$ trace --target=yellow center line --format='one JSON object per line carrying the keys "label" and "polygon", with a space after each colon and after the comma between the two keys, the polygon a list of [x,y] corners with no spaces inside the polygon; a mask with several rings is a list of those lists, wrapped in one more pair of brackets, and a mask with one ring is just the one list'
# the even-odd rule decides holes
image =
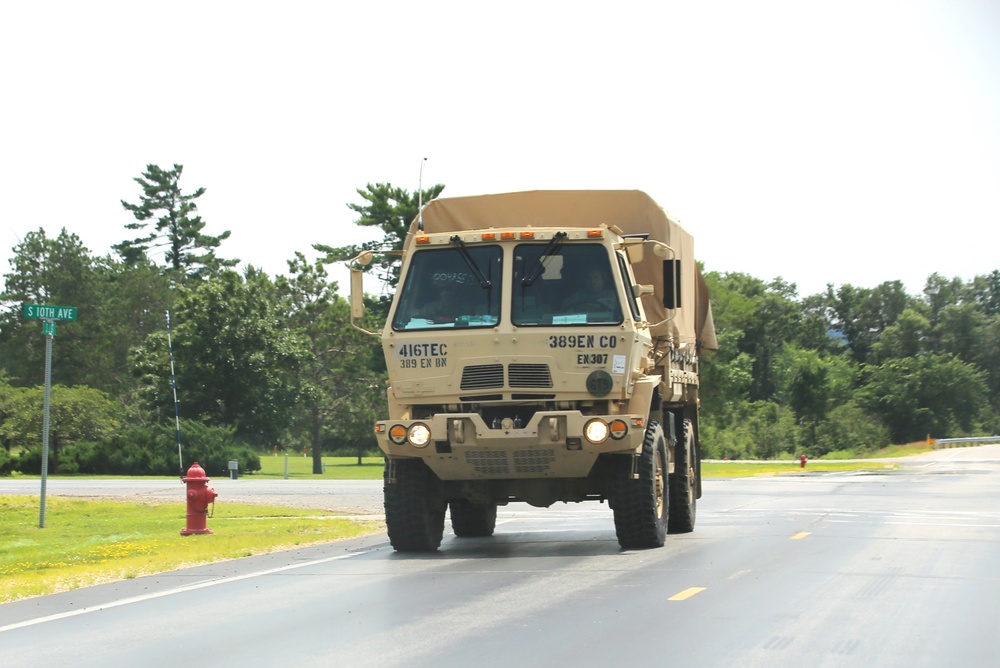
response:
{"label": "yellow center line", "polygon": [[800,540],[805,538],[812,534],[810,533],[812,532],[800,532],[790,537],[791,540]]}
{"label": "yellow center line", "polygon": [[707,589],[703,587],[693,587],[684,590],[667,599],[670,601],[680,601],[685,600]]}

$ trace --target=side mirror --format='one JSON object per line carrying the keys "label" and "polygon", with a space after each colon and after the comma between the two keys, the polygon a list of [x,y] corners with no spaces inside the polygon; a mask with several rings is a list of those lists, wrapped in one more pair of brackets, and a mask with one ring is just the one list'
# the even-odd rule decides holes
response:
{"label": "side mirror", "polygon": [[681,281],[682,277],[681,266],[681,260],[663,260],[663,283],[664,287],[663,304],[666,308],[671,309],[681,308]]}
{"label": "side mirror", "polygon": [[350,297],[351,325],[360,331],[373,336],[379,336],[379,332],[373,332],[363,328],[358,323],[364,316],[365,312],[363,282],[363,270],[350,265],[356,264],[366,266],[372,262],[374,255],[371,251],[364,250],[347,264],[350,270]]}
{"label": "side mirror", "polygon": [[[363,271],[359,269],[350,269],[351,286],[350,293],[351,314],[352,320],[358,320],[362,319],[365,313],[365,307],[363,299]],[[371,258],[369,253],[369,263]]]}

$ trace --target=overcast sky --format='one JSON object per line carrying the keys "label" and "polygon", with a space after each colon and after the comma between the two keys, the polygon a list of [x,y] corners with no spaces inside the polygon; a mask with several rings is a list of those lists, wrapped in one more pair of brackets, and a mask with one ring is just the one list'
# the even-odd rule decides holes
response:
{"label": "overcast sky", "polygon": [[867,287],[898,278],[916,295],[931,272],[966,279],[1000,268],[1000,2],[993,0],[546,2],[338,2],[92,1],[2,2],[0,10],[0,272],[25,233],[42,227],[52,237],[64,226],[99,256],[132,234],[119,200],[139,201],[140,188],[133,180],[149,164],[183,164],[182,189],[208,188],[197,204],[211,234],[233,231],[219,253],[280,274],[296,250],[314,257],[310,244],[340,245],[365,239],[346,203],[360,201],[355,189],[380,181],[416,191],[423,163],[423,186],[445,183],[444,197],[537,189],[643,189],[694,233],[696,254],[709,270],[793,281],[803,296],[846,283]]}

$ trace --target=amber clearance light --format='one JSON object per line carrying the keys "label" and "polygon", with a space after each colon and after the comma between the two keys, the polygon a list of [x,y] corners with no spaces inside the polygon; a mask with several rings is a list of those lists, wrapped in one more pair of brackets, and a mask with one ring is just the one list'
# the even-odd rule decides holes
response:
{"label": "amber clearance light", "polygon": [[407,439],[407,429],[402,425],[397,424],[392,426],[389,430],[388,434],[390,441],[397,445],[403,445]]}
{"label": "amber clearance light", "polygon": [[609,426],[611,439],[620,440],[627,435],[628,429],[626,422],[620,419],[613,420]]}

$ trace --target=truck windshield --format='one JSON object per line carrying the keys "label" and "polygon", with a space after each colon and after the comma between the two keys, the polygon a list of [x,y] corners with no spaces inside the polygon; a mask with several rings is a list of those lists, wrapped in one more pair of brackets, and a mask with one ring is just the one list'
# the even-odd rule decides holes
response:
{"label": "truck windshield", "polygon": [[[545,325],[620,324],[623,320],[620,300],[606,248],[598,244],[564,244],[546,257],[542,257],[547,247],[543,244],[521,244],[515,248],[512,309],[512,324],[519,326]],[[544,269],[533,282],[524,280],[536,274],[539,260]]]}
{"label": "truck windshield", "polygon": [[409,331],[426,329],[492,327],[499,323],[500,305],[501,248],[497,246],[479,246],[467,248],[468,256],[488,282],[487,288],[482,285],[459,248],[444,248],[414,251],[403,286],[399,293],[391,327],[397,331]]}

